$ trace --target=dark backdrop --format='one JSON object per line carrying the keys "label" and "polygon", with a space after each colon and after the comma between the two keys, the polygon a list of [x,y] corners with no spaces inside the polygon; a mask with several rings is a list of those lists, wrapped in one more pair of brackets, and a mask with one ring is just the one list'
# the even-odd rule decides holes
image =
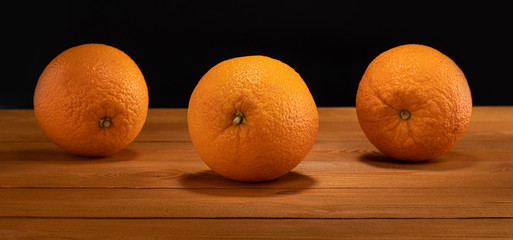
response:
{"label": "dark backdrop", "polygon": [[303,77],[319,106],[353,106],[358,83],[367,66],[372,59],[385,50],[405,43],[417,43],[432,46],[452,58],[466,74],[472,92],[474,105],[513,105],[512,91],[509,87],[512,49],[512,20],[509,5],[497,5],[475,1],[449,5],[445,2],[423,1],[419,3],[383,1],[379,3],[364,1],[274,1],[141,1],[137,2],[117,1],[33,1],[3,4],[2,25],[3,57],[0,108],[31,108],[34,88],[41,71],[57,55],[66,49],[80,44],[93,42],[111,45],[124,51],[138,64],[146,79],[150,96],[150,107],[186,107],[192,90],[203,74],[220,61],[238,56],[260,54],[278,59],[290,65]]}

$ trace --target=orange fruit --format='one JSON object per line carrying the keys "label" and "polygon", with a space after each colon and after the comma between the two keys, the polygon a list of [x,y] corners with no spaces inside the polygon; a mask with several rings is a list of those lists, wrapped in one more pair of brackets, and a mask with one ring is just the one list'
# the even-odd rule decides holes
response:
{"label": "orange fruit", "polygon": [[34,110],[36,118],[40,127],[49,139],[62,148],[74,154],[85,156],[108,156],[120,150],[130,143],[138,134],[143,126],[147,115],[148,105],[148,93],[146,83],[142,74],[134,61],[123,52],[113,47],[101,44],[86,44],[73,47],[61,53],[48,64],[40,76],[34,93]]}
{"label": "orange fruit", "polygon": [[188,126],[191,139],[201,159],[214,171],[227,178],[240,181],[257,182],[272,180],[287,173],[302,161],[313,146],[318,129],[318,114],[315,102],[307,86],[297,72],[285,63],[265,56],[247,56],[226,60],[211,68],[201,79],[195,88],[190,98],[188,112]]}
{"label": "orange fruit", "polygon": [[438,51],[428,46],[413,44],[409,44],[393,48],[377,56],[368,66],[359,84],[356,99],[356,109],[359,122],[362,129],[367,137],[380,151],[389,156],[397,159],[411,161],[421,161],[439,157],[451,149],[459,140],[469,125],[472,109],[471,93],[466,79],[462,71],[450,58]]}

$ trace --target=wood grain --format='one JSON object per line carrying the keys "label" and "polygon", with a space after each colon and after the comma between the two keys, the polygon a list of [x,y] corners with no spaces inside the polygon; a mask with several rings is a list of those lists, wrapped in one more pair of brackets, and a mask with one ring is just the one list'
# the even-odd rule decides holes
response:
{"label": "wood grain", "polygon": [[442,157],[423,163],[405,163],[384,156],[371,145],[359,127],[354,108],[320,108],[320,129],[313,149],[301,164],[290,173],[274,181],[262,183],[243,183],[224,179],[210,170],[200,159],[190,141],[187,130],[186,109],[150,109],[146,124],[136,140],[118,154],[105,158],[83,158],[66,153],[48,140],[39,129],[32,110],[0,110],[0,238],[55,238],[100,239],[108,238],[181,239],[215,238],[344,239],[481,238],[513,239],[513,175],[513,107],[475,107],[469,128],[457,145]]}
{"label": "wood grain", "polygon": [[135,142],[119,153],[107,158],[82,158],[64,152],[50,142],[28,142],[0,144],[0,187],[54,187],[59,188],[68,187],[149,188],[183,188],[183,179],[189,179],[187,188],[292,188],[297,185],[309,184],[311,188],[375,188],[468,187],[493,187],[512,186],[513,178],[513,151],[505,150],[494,152],[483,147],[475,147],[471,153],[462,147],[456,148],[440,158],[424,163],[404,163],[388,158],[377,152],[366,142],[336,143],[345,147],[333,146],[326,142],[317,143],[306,159],[291,172],[305,176],[305,178],[292,178],[287,175],[270,183],[247,184],[227,180],[211,172],[198,156],[190,142]]}
{"label": "wood grain", "polygon": [[509,218],[513,209],[513,188],[469,188],[361,189],[311,189],[305,188],[269,189],[184,189],[107,189],[103,188],[85,189],[52,189],[26,188],[0,189],[0,217],[43,217],[132,218],[220,218],[336,218]]}
{"label": "wood grain", "polygon": [[172,239],[388,239],[392,240],[403,239],[510,239],[513,234],[513,220],[509,219],[83,219],[4,219],[0,219],[0,226],[5,226],[0,231],[0,238],[11,239]]}

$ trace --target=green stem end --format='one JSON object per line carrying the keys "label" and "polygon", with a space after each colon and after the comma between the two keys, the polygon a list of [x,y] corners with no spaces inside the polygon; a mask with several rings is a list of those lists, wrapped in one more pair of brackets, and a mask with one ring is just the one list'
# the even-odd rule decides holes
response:
{"label": "green stem end", "polygon": [[101,119],[100,118],[99,125],[102,128],[109,128],[111,125],[111,118],[109,117],[105,117]]}
{"label": "green stem end", "polygon": [[243,113],[239,111],[238,110],[234,117],[232,123],[232,124],[236,126],[242,124],[246,122],[245,117]]}
{"label": "green stem end", "polygon": [[407,110],[401,110],[399,114],[399,115],[402,120],[406,120],[410,119],[411,115],[411,113]]}

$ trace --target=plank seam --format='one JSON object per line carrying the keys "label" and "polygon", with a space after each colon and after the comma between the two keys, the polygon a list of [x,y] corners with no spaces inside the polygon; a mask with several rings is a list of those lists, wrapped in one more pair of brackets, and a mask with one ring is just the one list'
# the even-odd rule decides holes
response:
{"label": "plank seam", "polygon": [[437,218],[429,218],[413,217],[409,218],[407,217],[403,218],[399,217],[367,217],[357,218],[353,217],[347,218],[333,218],[311,217],[65,217],[37,216],[0,216],[0,219],[92,219],[99,220],[104,219],[108,220],[111,219],[128,220],[132,219],[137,220],[179,219],[197,219],[228,220],[232,219],[241,220],[247,219],[250,220],[254,219],[271,220],[513,220],[513,217],[459,217]]}

